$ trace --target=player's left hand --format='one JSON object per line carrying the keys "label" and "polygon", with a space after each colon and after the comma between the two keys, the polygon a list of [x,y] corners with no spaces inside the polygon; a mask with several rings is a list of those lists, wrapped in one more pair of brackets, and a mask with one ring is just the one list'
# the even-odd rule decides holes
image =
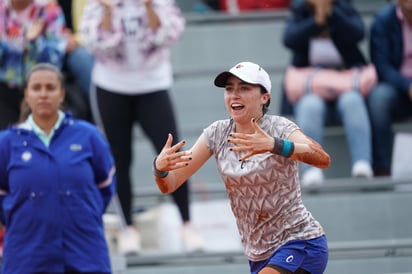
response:
{"label": "player's left hand", "polygon": [[272,151],[274,143],[274,139],[261,129],[254,118],[251,120],[251,124],[254,130],[254,132],[250,134],[240,133],[232,133],[227,141],[234,144],[237,146],[232,147],[230,151],[239,152],[246,152],[246,154],[241,157],[238,161],[242,161],[252,156],[252,155],[259,154]]}

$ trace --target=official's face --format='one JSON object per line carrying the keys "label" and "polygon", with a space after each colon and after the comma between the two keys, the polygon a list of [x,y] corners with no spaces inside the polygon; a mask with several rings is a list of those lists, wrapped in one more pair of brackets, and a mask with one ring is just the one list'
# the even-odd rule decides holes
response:
{"label": "official's face", "polygon": [[25,99],[28,104],[35,119],[47,119],[51,118],[52,119],[57,117],[58,110],[59,110],[64,98],[65,93],[62,87],[59,77],[55,72],[48,70],[39,70],[32,73],[29,78],[25,92]]}

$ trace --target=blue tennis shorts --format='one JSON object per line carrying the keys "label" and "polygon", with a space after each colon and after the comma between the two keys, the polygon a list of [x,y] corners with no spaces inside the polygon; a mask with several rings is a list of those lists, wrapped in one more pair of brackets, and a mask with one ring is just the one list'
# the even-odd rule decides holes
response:
{"label": "blue tennis shorts", "polygon": [[302,269],[312,274],[321,274],[325,271],[328,259],[328,248],[326,236],[324,235],[320,237],[308,240],[294,240],[287,242],[282,246],[269,258],[265,260],[255,262],[249,261],[250,270],[251,274],[256,274],[265,267],[270,265],[282,268],[293,273],[298,269]]}

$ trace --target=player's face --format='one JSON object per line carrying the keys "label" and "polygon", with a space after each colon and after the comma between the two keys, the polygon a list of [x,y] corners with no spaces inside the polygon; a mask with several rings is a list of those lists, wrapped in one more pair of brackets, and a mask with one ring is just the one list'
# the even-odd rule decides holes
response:
{"label": "player's face", "polygon": [[247,83],[234,76],[230,76],[227,81],[225,87],[225,91],[224,95],[226,108],[231,117],[238,123],[250,123],[252,118],[259,119],[262,115],[262,106],[268,101],[270,94],[261,94],[261,88],[259,85],[255,85]]}

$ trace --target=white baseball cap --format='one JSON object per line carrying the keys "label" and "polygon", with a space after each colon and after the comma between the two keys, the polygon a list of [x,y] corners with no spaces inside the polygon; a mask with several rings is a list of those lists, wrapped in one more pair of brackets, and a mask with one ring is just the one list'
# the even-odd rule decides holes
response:
{"label": "white baseball cap", "polygon": [[263,86],[270,95],[271,89],[271,82],[270,78],[268,74],[260,65],[250,62],[240,62],[234,66],[228,71],[224,71],[217,75],[214,81],[215,86],[220,87],[225,87],[228,78],[233,75],[234,76],[249,84],[255,84]]}

